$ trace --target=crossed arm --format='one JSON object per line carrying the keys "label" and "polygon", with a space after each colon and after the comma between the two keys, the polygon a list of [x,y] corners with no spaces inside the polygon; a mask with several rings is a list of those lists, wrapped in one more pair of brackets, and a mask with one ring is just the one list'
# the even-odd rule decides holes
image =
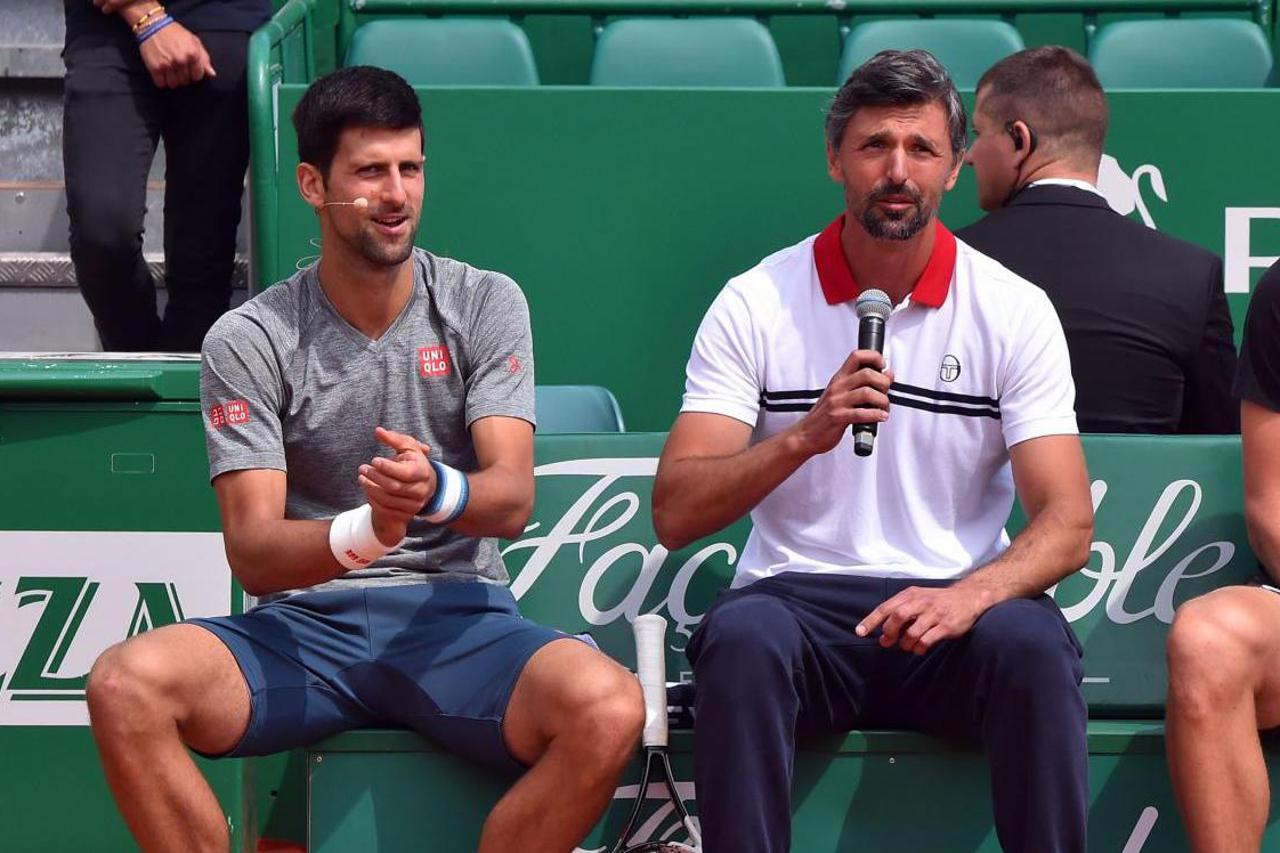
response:
{"label": "crossed arm", "polygon": [[[302,520],[285,518],[286,473],[275,469],[250,469],[220,474],[213,482],[221,513],[225,547],[232,572],[247,592],[256,595],[311,586],[339,577],[347,571],[332,555],[329,545],[330,519]],[[473,422],[471,432],[479,469],[467,473],[470,496],[465,512],[448,527],[464,536],[513,538],[521,533],[533,506],[533,427],[521,419],[489,416]],[[424,446],[415,438],[378,427],[374,436],[395,453],[390,457],[376,457],[350,474],[358,479],[373,510],[374,529],[380,541],[389,546],[402,540],[410,522],[434,493],[436,480]]]}

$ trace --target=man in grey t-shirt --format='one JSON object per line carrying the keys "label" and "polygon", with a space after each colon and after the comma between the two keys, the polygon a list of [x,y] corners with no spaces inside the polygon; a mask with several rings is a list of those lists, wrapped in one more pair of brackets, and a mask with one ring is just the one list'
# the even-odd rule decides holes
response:
{"label": "man in grey t-shirt", "polygon": [[314,82],[295,110],[301,194],[320,216],[321,260],[220,319],[203,348],[202,397],[211,477],[221,509],[227,555],[235,576],[263,604],[240,616],[191,620],[141,635],[104,652],[90,674],[87,691],[93,730],[116,802],[143,849],[227,849],[228,831],[217,802],[184,747],[214,756],[265,754],[309,743],[351,727],[396,725],[417,730],[466,757],[525,772],[488,817],[478,850],[571,851],[607,806],[644,721],[638,685],[628,672],[588,645],[520,617],[494,537],[521,534],[533,501],[533,358],[527,305],[511,279],[413,248],[424,189],[421,114],[416,96],[402,79],[384,70],[355,66]]}

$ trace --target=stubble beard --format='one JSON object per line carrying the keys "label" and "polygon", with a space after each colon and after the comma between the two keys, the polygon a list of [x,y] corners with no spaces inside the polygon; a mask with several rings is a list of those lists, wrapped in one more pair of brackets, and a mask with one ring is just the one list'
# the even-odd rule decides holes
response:
{"label": "stubble beard", "polygon": [[[905,241],[917,235],[927,225],[933,214],[933,208],[925,203],[923,195],[904,184],[883,186],[874,190],[865,197],[863,210],[859,220],[865,231],[873,238],[897,241]],[[876,206],[876,201],[892,195],[905,195],[911,198],[913,206],[912,211],[902,213],[882,212]]]}
{"label": "stubble beard", "polygon": [[371,227],[361,228],[352,244],[361,257],[374,266],[392,267],[401,265],[411,257],[413,250],[420,221],[415,220],[410,230],[403,240],[390,243],[381,238]]}

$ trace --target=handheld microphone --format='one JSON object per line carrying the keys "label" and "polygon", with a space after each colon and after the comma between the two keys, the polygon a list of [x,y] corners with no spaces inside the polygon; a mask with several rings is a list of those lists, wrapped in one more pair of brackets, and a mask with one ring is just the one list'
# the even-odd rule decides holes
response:
{"label": "handheld microphone", "polygon": [[361,209],[367,209],[369,205],[368,199],[364,197],[358,197],[350,201],[343,202],[341,201],[326,202],[320,207],[351,205]]}
{"label": "handheld microphone", "polygon": [[[859,319],[858,349],[883,352],[886,322],[893,309],[893,304],[886,293],[877,289],[867,289],[856,300],[855,309]],[[877,429],[877,423],[854,424],[851,429],[854,439],[854,448],[857,456],[866,457],[872,453]]]}

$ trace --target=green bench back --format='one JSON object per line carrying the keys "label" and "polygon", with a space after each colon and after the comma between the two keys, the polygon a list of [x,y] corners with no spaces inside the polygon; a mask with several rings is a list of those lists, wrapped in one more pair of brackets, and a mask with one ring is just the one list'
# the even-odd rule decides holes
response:
{"label": "green bench back", "polygon": [[[1093,715],[1160,717],[1165,693],[1164,638],[1178,604],[1217,587],[1243,581],[1256,571],[1242,520],[1239,440],[1228,437],[1087,436],[1085,441],[1096,511],[1095,541],[1088,565],[1053,591],[1086,649],[1084,692]],[[672,623],[668,653],[669,678],[689,677],[683,647],[717,592],[728,584],[749,528],[746,521],[672,554],[658,544],[650,519],[650,486],[665,435],[633,433],[595,436],[546,436],[537,440],[537,500],[530,530],[503,551],[523,613],[530,618],[574,631],[589,630],[606,651],[624,662],[633,663],[630,623],[640,613],[659,612]]]}
{"label": "green bench back", "polygon": [[779,87],[785,85],[782,63],[774,40],[766,27],[754,19],[733,17],[702,18],[631,18],[615,21],[604,27],[596,43],[590,77],[591,85],[625,87]]}
{"label": "green bench back", "polygon": [[999,60],[1024,48],[1025,44],[1017,29],[1006,21],[970,19],[903,19],[870,22],[853,27],[845,42],[835,83],[840,85],[852,71],[880,51],[888,49],[924,49],[933,54],[947,69],[959,89],[973,89],[984,72]]}
{"label": "green bench back", "polygon": [[416,86],[472,85],[477,86],[532,86],[540,83],[529,39],[521,28],[508,20],[457,18],[442,19],[402,18],[373,21],[355,31],[347,50],[344,65],[375,65],[395,72]]}
{"label": "green bench back", "polygon": [[1266,86],[1271,78],[1273,58],[1264,30],[1253,22],[1233,19],[1163,19],[1119,22],[1102,28],[1091,47],[1090,60],[1105,88],[1233,88]]}

